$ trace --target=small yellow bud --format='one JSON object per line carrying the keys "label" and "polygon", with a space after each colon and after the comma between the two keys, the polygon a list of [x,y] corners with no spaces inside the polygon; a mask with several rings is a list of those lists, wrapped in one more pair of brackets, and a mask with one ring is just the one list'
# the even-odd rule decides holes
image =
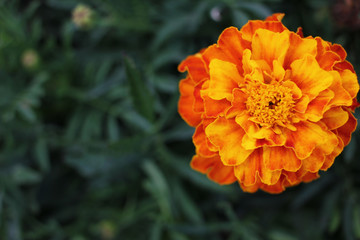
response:
{"label": "small yellow bud", "polygon": [[91,8],[86,5],[82,4],[80,4],[76,6],[72,13],[72,20],[75,25],[80,28],[87,28],[91,26],[93,18],[93,12]]}
{"label": "small yellow bud", "polygon": [[22,63],[25,68],[31,69],[35,68],[38,64],[39,62],[39,58],[37,53],[33,49],[29,49],[25,51],[22,56]]}
{"label": "small yellow bud", "polygon": [[99,227],[100,233],[102,237],[103,240],[110,240],[114,238],[115,236],[115,228],[114,224],[109,221],[104,220],[99,223]]}

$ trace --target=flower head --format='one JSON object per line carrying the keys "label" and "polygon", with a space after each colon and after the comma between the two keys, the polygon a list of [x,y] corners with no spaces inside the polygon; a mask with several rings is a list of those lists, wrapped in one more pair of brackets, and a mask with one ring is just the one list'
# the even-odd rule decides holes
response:
{"label": "flower head", "polygon": [[226,28],[219,38],[217,44],[212,45],[196,54],[188,57],[179,65],[179,71],[188,73],[185,79],[181,80],[179,87],[181,95],[178,106],[179,113],[190,126],[196,127],[193,137],[196,153],[191,162],[192,168],[208,175],[210,179],[221,184],[229,184],[237,181],[245,192],[254,192],[260,189],[272,193],[280,193],[287,187],[310,181],[319,177],[318,171],[328,169],[350,140],[351,134],[355,129],[357,122],[352,113],[358,105],[356,98],[359,88],[358,81],[353,67],[346,59],[346,51],[339,45],[325,41],[319,37],[303,37],[301,28],[294,32],[288,30],[280,21],[285,14],[275,14],[262,21],[250,21],[239,30],[234,27]]}
{"label": "flower head", "polygon": [[36,68],[39,62],[39,58],[37,52],[32,49],[27,49],[22,55],[22,56],[21,60],[24,67],[30,69]]}
{"label": "flower head", "polygon": [[72,20],[75,25],[80,28],[87,28],[91,26],[93,19],[93,12],[91,8],[86,5],[82,4],[80,4],[76,6],[72,13]]}

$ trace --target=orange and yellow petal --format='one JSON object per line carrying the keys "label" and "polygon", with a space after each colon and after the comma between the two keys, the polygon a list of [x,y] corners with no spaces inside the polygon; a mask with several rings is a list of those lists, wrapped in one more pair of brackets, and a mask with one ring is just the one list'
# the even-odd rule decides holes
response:
{"label": "orange and yellow petal", "polygon": [[190,77],[194,82],[198,82],[201,81],[209,76],[207,70],[206,70],[204,61],[202,59],[201,54],[196,54],[186,58],[185,60],[181,62],[178,68],[179,71],[183,72],[187,71]]}
{"label": "orange and yellow petal", "polygon": [[217,152],[213,151],[210,150],[208,145],[207,142],[207,137],[204,130],[204,126],[203,124],[199,124],[196,128],[193,137],[193,142],[196,148],[196,151],[198,155],[205,157],[211,157],[215,155],[218,155]]}
{"label": "orange and yellow petal", "polygon": [[314,57],[310,55],[307,55],[303,58],[295,61],[290,65],[292,70],[292,74],[291,78],[302,91],[302,93],[308,95],[310,100],[312,100],[322,91],[328,88],[332,83],[333,79],[330,73],[322,69],[321,69],[319,65]]}
{"label": "orange and yellow petal", "polygon": [[208,178],[220,184],[230,184],[236,181],[237,180],[234,174],[234,170],[233,167],[224,166],[221,161],[218,155],[213,156],[208,158],[197,155],[194,155],[190,164],[192,168],[202,173],[207,174]]}
{"label": "orange and yellow petal", "polygon": [[210,141],[214,146],[218,147],[220,157],[224,165],[231,166],[235,166],[245,161],[250,154],[251,154],[252,150],[248,150],[242,147],[240,143],[245,133],[243,129],[233,120],[229,120],[223,117],[220,117],[206,127],[205,132],[208,137]]}
{"label": "orange and yellow petal", "polygon": [[281,170],[271,170],[265,166],[263,158],[263,148],[258,149],[253,151],[249,157],[242,164],[234,166],[234,173],[237,178],[239,182],[245,186],[250,186],[256,184],[258,177],[261,181],[261,182],[268,185],[272,185],[276,183],[279,179],[281,174]]}
{"label": "orange and yellow petal", "polygon": [[294,172],[298,170],[301,166],[302,162],[296,155],[293,149],[284,147],[282,146],[279,146],[275,147],[264,147],[264,152],[263,156],[265,165],[268,169],[273,170],[282,170],[282,169],[287,171]]}
{"label": "orange and yellow petal", "polygon": [[274,60],[279,61],[280,65],[283,65],[286,54],[290,45],[289,40],[289,31],[283,31],[280,33],[273,32],[269,30],[265,29],[258,29],[255,33],[252,40],[252,58],[256,60],[264,60],[271,66]]}
{"label": "orange and yellow petal", "polygon": [[211,61],[210,66],[210,80],[208,90],[208,96],[215,100],[228,99],[226,100],[231,101],[233,97],[232,93],[233,89],[238,87],[238,86],[243,80],[238,72],[236,65],[231,63],[216,59]]}
{"label": "orange and yellow petal", "polygon": [[193,93],[195,85],[195,84],[188,76],[188,78],[181,80],[179,84],[180,94],[180,96],[178,104],[178,110],[183,119],[191,126],[195,127],[196,126],[201,122],[201,113],[199,113],[195,112],[193,108],[195,100]]}
{"label": "orange and yellow petal", "polygon": [[241,28],[242,36],[244,40],[251,42],[254,34],[255,34],[256,30],[261,29],[265,29],[269,30],[273,32],[281,32],[288,29],[279,21],[264,21],[256,20],[254,21],[250,21]]}
{"label": "orange and yellow petal", "polygon": [[323,143],[327,141],[330,133],[324,130],[317,124],[310,122],[298,122],[300,123],[294,124],[297,130],[295,131],[287,131],[287,138],[285,143],[285,147],[294,149],[296,155],[299,159],[303,159],[309,157],[316,146]]}

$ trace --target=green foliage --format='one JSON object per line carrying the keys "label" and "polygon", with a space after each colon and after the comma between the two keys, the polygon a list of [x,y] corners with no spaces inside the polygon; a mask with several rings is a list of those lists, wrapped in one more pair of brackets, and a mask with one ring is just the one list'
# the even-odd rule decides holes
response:
{"label": "green foliage", "polygon": [[[292,31],[303,25],[305,35],[313,34],[344,45],[355,68],[359,70],[359,32],[337,26],[331,15],[331,1],[262,0],[250,1],[227,0],[191,1],[140,0],[118,1],[36,0],[32,1],[6,0],[0,3],[0,240],[34,240],[51,239],[55,240],[112,239],[212,239],[255,239],[291,240],[296,239],[360,239],[360,183],[358,175],[360,171],[358,131],[354,134],[351,143],[337,159],[333,167],[315,182],[294,187],[279,195],[271,195],[261,192],[254,194],[244,194],[237,185],[220,186],[210,181],[203,175],[192,170],[189,165],[194,150],[191,140],[193,130],[182,121],[177,113],[178,83],[183,76],[175,69],[182,59],[213,43],[224,28],[231,25],[240,27],[249,19],[262,19],[273,12],[286,12],[285,23]],[[85,28],[77,26],[72,20],[72,12],[79,3],[87,5],[93,12],[91,24]],[[212,11],[218,12],[218,19],[210,15]]]}

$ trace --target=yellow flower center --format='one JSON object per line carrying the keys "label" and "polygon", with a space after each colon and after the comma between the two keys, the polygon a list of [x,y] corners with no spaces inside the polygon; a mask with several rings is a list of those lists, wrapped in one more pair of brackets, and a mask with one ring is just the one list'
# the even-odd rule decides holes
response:
{"label": "yellow flower center", "polygon": [[287,87],[283,86],[276,82],[267,84],[261,83],[254,83],[248,85],[248,97],[246,103],[247,108],[249,113],[252,117],[251,120],[260,124],[260,126],[266,126],[271,127],[276,124],[278,125],[285,126],[285,124],[290,122],[290,118],[293,114],[292,110],[294,105],[294,101],[292,97],[291,89]]}

